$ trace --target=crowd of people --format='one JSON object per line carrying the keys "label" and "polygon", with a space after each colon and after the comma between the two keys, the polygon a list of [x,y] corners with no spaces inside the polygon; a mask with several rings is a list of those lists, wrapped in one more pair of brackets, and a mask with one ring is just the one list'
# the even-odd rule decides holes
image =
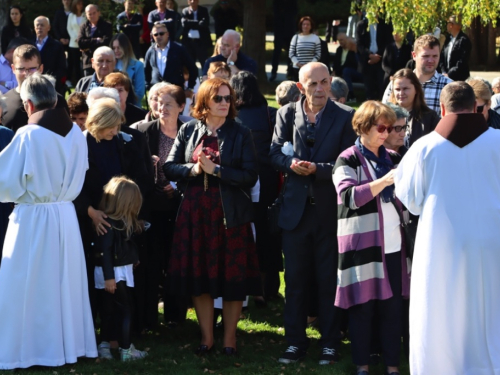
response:
{"label": "crowd of people", "polygon": [[[21,8],[13,5],[1,37],[0,97],[0,202],[0,285],[13,285],[0,290],[0,369],[63,365],[83,356],[112,360],[116,348],[122,361],[141,360],[149,354],[134,347],[133,338],[158,327],[158,302],[163,300],[165,325],[181,330],[189,305],[196,311],[202,339],[194,352],[200,357],[212,353],[218,313],[222,316],[224,356],[237,356],[237,324],[250,295],[259,307],[278,296],[281,271],[285,271],[284,329],[287,346],[277,361],[288,365],[305,358],[310,341],[305,328],[314,324],[321,333],[319,366],[337,363],[342,339],[349,336],[357,375],[368,375],[370,365],[383,359],[387,375],[399,375],[401,349],[409,357],[412,374],[449,373],[488,374],[500,372],[497,310],[500,300],[491,286],[498,282],[499,249],[494,240],[494,225],[500,221],[495,204],[479,213],[482,187],[494,203],[500,201],[498,172],[483,174],[476,161],[500,160],[495,144],[500,123],[500,78],[490,82],[470,75],[468,65],[471,45],[456,15],[448,19],[448,34],[443,45],[435,35],[394,35],[389,23],[370,25],[360,12],[354,37],[333,31],[339,45],[331,66],[313,18],[300,17],[297,33],[288,40],[289,79],[275,88],[279,111],[269,106],[258,85],[256,60],[240,51],[241,35],[233,29],[219,27],[212,57],[208,10],[192,0],[178,13],[176,1],[155,0],[157,8],[143,17],[133,0],[126,0],[117,20],[117,34],[95,4],[85,6],[82,0],[64,0],[53,21],[42,15],[36,17],[32,35]],[[355,100],[353,82],[363,80],[365,101],[355,110],[347,105]],[[284,48],[287,38],[278,32],[274,48]],[[460,188],[455,186],[459,173],[468,179]],[[224,0],[216,13],[232,12]],[[465,352],[472,342],[480,351]],[[277,79],[274,64],[270,79]],[[439,312],[443,300],[450,305]],[[455,268],[463,273],[454,279]]]}

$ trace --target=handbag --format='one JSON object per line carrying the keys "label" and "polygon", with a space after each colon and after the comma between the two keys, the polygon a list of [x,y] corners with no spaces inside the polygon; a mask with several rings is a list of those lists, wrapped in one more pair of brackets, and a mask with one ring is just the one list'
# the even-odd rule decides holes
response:
{"label": "handbag", "polygon": [[403,229],[405,243],[406,253],[407,257],[411,260],[413,259],[414,249],[418,224],[418,220],[414,217],[412,219],[412,215],[408,215],[408,220],[404,220],[403,213],[399,209],[394,200],[391,200],[397,212],[400,219],[401,226]]}

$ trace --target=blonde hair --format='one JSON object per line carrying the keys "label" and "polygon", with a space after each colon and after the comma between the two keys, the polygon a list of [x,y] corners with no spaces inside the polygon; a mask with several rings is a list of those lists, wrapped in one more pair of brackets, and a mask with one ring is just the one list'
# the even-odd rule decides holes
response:
{"label": "blonde hair", "polygon": [[380,118],[384,118],[389,124],[389,125],[393,125],[396,121],[396,114],[391,108],[384,104],[378,101],[370,100],[363,103],[358,109],[355,113],[352,121],[352,125],[355,132],[359,135],[364,134],[368,134],[371,128]]}
{"label": "blonde hair", "polygon": [[129,240],[133,233],[140,233],[143,228],[142,222],[137,218],[142,205],[142,195],[136,183],[129,179],[123,176],[113,177],[105,186],[103,194],[99,207],[108,217],[114,220],[122,221],[124,225],[122,228],[114,228],[120,230],[125,230]]}
{"label": "blonde hair", "polygon": [[491,98],[492,94],[490,89],[487,84],[483,81],[479,79],[471,79],[466,81],[466,83],[470,85],[472,88],[474,92],[475,97],[483,100],[486,104],[490,104],[491,102]]}
{"label": "blonde hair", "polygon": [[88,115],[85,126],[89,133],[99,142],[98,134],[103,130],[116,127],[119,129],[121,124],[125,122],[125,118],[118,103],[114,99],[108,98],[102,98],[97,100],[90,106]]}

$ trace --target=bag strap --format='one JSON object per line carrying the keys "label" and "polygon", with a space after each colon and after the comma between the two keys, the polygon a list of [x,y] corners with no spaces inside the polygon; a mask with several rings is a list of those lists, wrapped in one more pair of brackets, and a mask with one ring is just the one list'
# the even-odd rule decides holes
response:
{"label": "bag strap", "polygon": [[406,227],[407,226],[409,222],[409,217],[408,220],[404,220],[403,214],[399,207],[397,205],[393,197],[391,200],[392,205],[393,204],[400,219],[400,222],[402,227]]}

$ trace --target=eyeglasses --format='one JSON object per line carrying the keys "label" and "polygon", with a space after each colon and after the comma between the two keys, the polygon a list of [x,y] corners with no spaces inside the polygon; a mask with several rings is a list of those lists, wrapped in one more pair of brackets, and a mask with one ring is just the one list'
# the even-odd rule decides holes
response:
{"label": "eyeglasses", "polygon": [[154,37],[161,36],[165,35],[167,33],[165,32],[157,32],[159,33],[154,33],[153,35]]}
{"label": "eyeglasses", "polygon": [[315,123],[308,123],[307,126],[307,132],[306,143],[308,147],[314,147],[315,141]]}
{"label": "eyeglasses", "polygon": [[220,95],[215,95],[213,98],[214,102],[217,103],[221,103],[223,99],[226,103],[230,103],[231,95],[222,96]]}
{"label": "eyeglasses", "polygon": [[485,104],[484,104],[480,106],[476,106],[476,109],[477,113],[482,114],[485,106]]}
{"label": "eyeglasses", "polygon": [[409,126],[407,125],[403,125],[405,126],[394,126],[393,128],[396,133],[398,133],[402,131],[402,130],[406,132],[406,130],[407,130]]}
{"label": "eyeglasses", "polygon": [[35,67],[26,68],[22,67],[16,68],[14,69],[19,73],[32,73],[36,72],[39,68],[39,66]]}
{"label": "eyeglasses", "polygon": [[374,126],[376,126],[379,133],[383,133],[387,130],[388,133],[391,133],[394,128],[392,126],[388,126],[376,124],[371,125]]}

